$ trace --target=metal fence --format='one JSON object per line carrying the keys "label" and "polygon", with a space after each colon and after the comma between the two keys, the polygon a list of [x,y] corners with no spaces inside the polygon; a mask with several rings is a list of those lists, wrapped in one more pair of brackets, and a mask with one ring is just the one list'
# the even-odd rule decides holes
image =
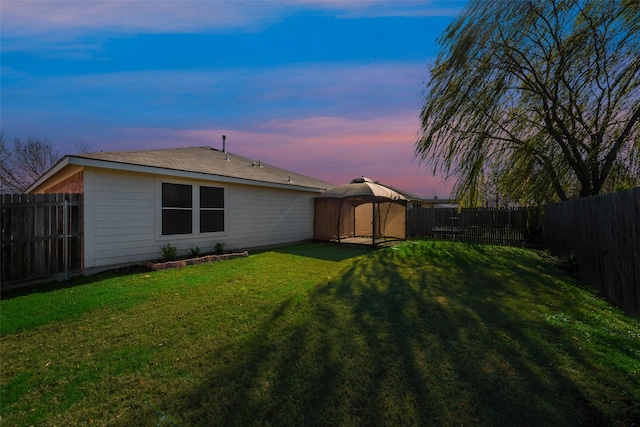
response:
{"label": "metal fence", "polygon": [[407,236],[411,237],[454,240],[505,245],[528,245],[535,246],[540,244],[541,240],[540,224],[541,214],[539,209],[531,208],[498,209],[488,208],[464,208],[460,210],[456,208],[412,208],[407,210]]}

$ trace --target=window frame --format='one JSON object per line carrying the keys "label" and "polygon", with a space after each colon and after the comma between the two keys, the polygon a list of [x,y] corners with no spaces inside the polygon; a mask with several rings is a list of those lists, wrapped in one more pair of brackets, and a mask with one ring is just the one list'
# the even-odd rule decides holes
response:
{"label": "window frame", "polygon": [[[168,182],[161,182],[161,219],[160,226],[162,236],[172,236],[189,235],[193,234],[193,211],[194,207],[193,188],[191,185],[187,184]],[[189,218],[190,216],[189,232],[164,233],[165,223],[165,214],[170,212],[181,215]],[[169,205],[165,206],[165,186],[172,186],[189,187],[187,188],[183,188],[184,194],[179,194],[176,205]],[[184,199],[187,194],[189,195],[189,202],[187,207]]]}
{"label": "window frame", "polygon": [[[209,183],[194,181],[174,179],[158,178],[156,181],[156,237],[158,241],[181,240],[203,237],[209,237],[224,236],[228,235],[228,186],[218,183]],[[163,234],[163,210],[170,209],[191,210],[191,233],[177,234]],[[170,184],[187,185],[191,187],[192,200],[192,204],[191,208],[163,207],[163,184]],[[214,210],[223,212],[223,231],[200,232],[201,228],[200,214],[202,210],[210,211]],[[223,207],[219,208],[201,208],[200,191],[202,187],[218,188],[223,190]]]}
{"label": "window frame", "polygon": [[[225,188],[221,187],[215,187],[208,185],[200,185],[197,190],[198,194],[198,201],[199,205],[198,216],[199,223],[198,226],[199,234],[204,234],[221,233],[226,230],[226,217],[225,213],[226,211],[226,199],[225,195],[226,193]],[[202,232],[203,223],[202,218],[202,212],[223,212],[222,221],[223,226],[222,230],[210,231]],[[222,207],[209,207],[211,206],[203,207],[202,204],[202,188],[208,188],[215,189],[223,191],[222,198]]]}

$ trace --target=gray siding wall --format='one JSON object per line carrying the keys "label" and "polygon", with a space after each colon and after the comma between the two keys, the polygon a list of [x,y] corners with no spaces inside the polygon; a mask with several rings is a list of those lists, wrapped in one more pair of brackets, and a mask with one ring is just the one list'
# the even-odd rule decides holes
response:
{"label": "gray siding wall", "polygon": [[[251,248],[291,243],[313,238],[313,197],[317,193],[246,185],[230,184],[208,181],[183,180],[137,173],[121,172],[87,168],[85,172],[85,269],[100,268],[161,258],[160,246],[169,242],[178,248],[180,254],[187,254],[190,248],[198,246],[202,253],[212,251],[216,243],[224,243],[227,250]],[[165,236],[161,236],[160,191],[162,182],[174,182],[195,185],[220,186],[226,188],[226,229],[224,233],[217,233]]]}

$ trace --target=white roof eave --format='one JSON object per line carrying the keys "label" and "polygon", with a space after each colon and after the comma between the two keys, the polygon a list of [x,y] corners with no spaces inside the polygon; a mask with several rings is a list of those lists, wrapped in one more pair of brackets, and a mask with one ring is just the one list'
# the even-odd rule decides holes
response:
{"label": "white roof eave", "polygon": [[30,192],[35,190],[41,185],[65,167],[69,165],[76,165],[88,167],[143,173],[193,179],[231,183],[259,186],[264,187],[285,189],[320,193],[326,190],[323,188],[311,187],[298,185],[286,182],[282,183],[263,181],[197,172],[193,172],[159,167],[131,164],[72,156],[65,156],[52,168],[29,187],[25,192]]}

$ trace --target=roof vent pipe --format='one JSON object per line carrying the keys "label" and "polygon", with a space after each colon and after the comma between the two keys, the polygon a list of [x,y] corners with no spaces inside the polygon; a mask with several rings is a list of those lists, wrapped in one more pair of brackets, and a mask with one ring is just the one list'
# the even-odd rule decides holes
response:
{"label": "roof vent pipe", "polygon": [[222,151],[226,153],[226,135],[222,135],[223,149]]}

